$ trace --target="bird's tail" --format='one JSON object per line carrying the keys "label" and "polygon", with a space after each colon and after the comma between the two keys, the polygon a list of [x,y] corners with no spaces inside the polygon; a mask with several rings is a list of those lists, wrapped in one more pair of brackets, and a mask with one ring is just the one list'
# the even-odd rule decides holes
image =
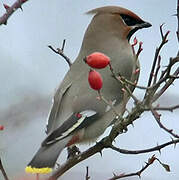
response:
{"label": "bird's tail", "polygon": [[64,140],[60,140],[60,141],[50,145],[45,146],[41,146],[40,148],[31,161],[24,170],[28,173],[36,173],[43,174],[50,173],[55,165],[56,162],[58,157],[61,152],[65,147],[69,139],[67,138],[62,139]]}

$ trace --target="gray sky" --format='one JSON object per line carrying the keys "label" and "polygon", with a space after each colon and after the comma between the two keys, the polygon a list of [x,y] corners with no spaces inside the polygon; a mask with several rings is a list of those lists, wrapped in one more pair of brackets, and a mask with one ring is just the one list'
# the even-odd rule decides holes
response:
{"label": "gray sky", "polygon": [[[42,140],[45,135],[44,131],[46,118],[50,104],[54,91],[68,70],[68,66],[63,59],[55,54],[46,47],[50,44],[57,48],[62,43],[63,39],[67,40],[65,52],[73,61],[77,56],[85,30],[92,17],[84,14],[87,11],[94,8],[107,5],[115,5],[122,6],[131,10],[153,25],[151,29],[145,29],[140,31],[135,34],[139,40],[143,42],[144,50],[140,57],[141,67],[141,74],[139,84],[145,85],[147,76],[154,56],[154,49],[158,46],[160,41],[159,30],[159,25],[165,23],[164,30],[170,30],[169,42],[162,52],[163,65],[166,65],[169,57],[176,55],[178,49],[176,37],[176,17],[171,15],[176,14],[176,1],[166,0],[167,1],[151,0],[127,0],[123,1],[105,0],[70,0],[55,0],[51,1],[43,0],[30,0],[23,6],[24,12],[18,10],[9,20],[7,26],[0,26],[0,58],[1,62],[0,71],[0,80],[1,84],[0,97],[0,124],[4,124],[6,128],[0,138],[0,154],[4,162],[9,175],[13,178],[17,174],[23,173],[25,166],[38,148]],[[102,159],[99,154],[78,165],[65,175],[62,179],[69,179],[72,175],[78,179],[84,179],[85,167],[89,165],[91,179],[106,179],[112,176],[112,173],[132,172],[138,170],[153,153],[141,155],[123,155],[105,149]],[[122,148],[135,149],[140,149],[150,147],[162,142],[169,141],[170,137],[160,130],[150,114],[145,113],[135,124],[135,128],[129,127],[129,131],[116,140],[116,144]],[[166,180],[170,179],[175,180],[179,178],[178,168],[179,166],[178,156],[179,148],[169,147],[162,151],[162,155],[156,154],[162,161],[171,165],[171,173],[166,172],[156,163],[143,174],[143,180],[157,180],[161,179]],[[169,91],[161,101],[163,105],[177,104],[179,97],[178,93],[179,83],[176,83]],[[163,118],[169,127],[174,127],[179,133],[178,122],[178,110],[175,114],[167,113],[163,113]],[[2,7],[2,3],[12,4],[13,0],[0,0],[0,15],[5,11]],[[138,90],[135,92],[139,98],[142,92]],[[65,153],[59,158],[64,160]],[[80,146],[82,149],[87,147]]]}

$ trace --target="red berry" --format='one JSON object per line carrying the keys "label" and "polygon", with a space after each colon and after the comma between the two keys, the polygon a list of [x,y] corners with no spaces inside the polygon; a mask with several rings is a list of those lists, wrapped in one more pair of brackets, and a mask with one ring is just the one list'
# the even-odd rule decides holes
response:
{"label": "red berry", "polygon": [[95,90],[100,90],[102,88],[103,84],[102,78],[99,72],[98,72],[94,70],[90,70],[88,77],[88,81],[90,85],[91,88]]}
{"label": "red berry", "polygon": [[85,61],[90,67],[99,69],[104,68],[110,63],[110,58],[104,54],[99,52],[96,52],[91,54],[85,58]]}
{"label": "red berry", "polygon": [[0,125],[0,131],[4,130],[4,126],[2,125]]}

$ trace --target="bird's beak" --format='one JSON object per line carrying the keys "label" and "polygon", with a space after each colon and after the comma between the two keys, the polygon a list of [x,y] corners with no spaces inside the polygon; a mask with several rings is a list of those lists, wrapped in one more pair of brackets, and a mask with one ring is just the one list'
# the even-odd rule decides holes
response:
{"label": "bird's beak", "polygon": [[137,26],[141,29],[144,28],[148,28],[152,26],[150,23],[146,22],[142,23],[139,25]]}

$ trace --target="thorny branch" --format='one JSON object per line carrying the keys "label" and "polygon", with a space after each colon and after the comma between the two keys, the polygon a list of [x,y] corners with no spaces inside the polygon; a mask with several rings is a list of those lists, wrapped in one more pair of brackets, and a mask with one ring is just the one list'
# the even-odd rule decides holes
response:
{"label": "thorny branch", "polygon": [[148,160],[145,164],[145,166],[144,166],[138,171],[134,173],[131,173],[127,174],[123,173],[119,175],[118,175],[113,174],[115,175],[111,178],[107,180],[112,180],[121,179],[126,177],[137,176],[140,178],[142,173],[150,166],[157,160],[163,167],[164,169],[165,167],[165,170],[169,172],[170,171],[170,167],[166,164],[162,163],[159,159],[155,157],[155,155],[152,156],[152,157],[148,159]]}
{"label": "thorny branch", "polygon": [[[179,109],[179,105],[175,105],[175,106],[161,107],[160,106],[154,107],[154,110],[164,111],[168,111],[172,112],[177,109]],[[148,110],[150,110],[149,108]],[[146,108],[146,110],[147,110],[147,109]]]}
{"label": "thorny branch", "polygon": [[[135,83],[131,82],[127,80],[121,76],[117,77],[114,73],[111,66],[111,71],[115,79],[121,83],[126,91],[130,94],[134,101],[135,105],[132,109],[130,113],[125,117],[120,117],[120,119],[116,121],[109,135],[104,138],[95,145],[87,150],[81,153],[73,158],[66,161],[65,163],[52,173],[48,180],[55,180],[63,174],[72,167],[84,160],[92,156],[97,153],[102,154],[102,150],[105,148],[110,148],[117,151],[121,153],[137,154],[155,151],[161,151],[161,149],[173,144],[174,145],[179,143],[179,137],[176,133],[175,135],[172,130],[168,129],[162,124],[160,120],[160,116],[158,115],[157,110],[167,110],[171,111],[179,107],[179,105],[172,107],[168,107],[163,108],[157,107],[153,107],[153,103],[163,94],[178,77],[179,71],[179,66],[174,73],[171,73],[171,70],[178,62],[179,57],[171,58],[167,67],[162,72],[160,77],[158,78],[160,70],[160,66],[161,62],[160,52],[163,46],[168,42],[167,38],[169,34],[169,30],[167,33],[163,33],[162,25],[161,24],[160,29],[162,41],[159,47],[156,51],[153,64],[148,82],[148,87],[144,87],[140,88],[146,91],[145,95],[142,101],[140,101],[133,95],[128,86],[129,85],[133,86]],[[116,137],[122,133],[127,130],[127,126],[133,124],[134,121],[139,118],[141,114],[145,111],[149,111],[150,110],[156,119],[157,122],[160,126],[162,128],[176,138],[176,139],[158,146],[151,148],[142,150],[134,151],[126,150],[115,147],[112,144]],[[126,174],[120,175],[120,178],[138,175],[138,176],[151,164],[147,163],[141,170],[136,173]],[[160,162],[157,158],[153,157],[154,158]],[[163,86],[160,88],[161,84]],[[112,178],[116,178],[115,176]],[[119,175],[118,178],[119,180]]]}
{"label": "thorny branch", "polygon": [[161,114],[159,114],[155,109],[154,111],[153,107],[151,107],[151,111],[154,117],[160,128],[161,128],[171,135],[176,138],[179,138],[179,135],[178,135],[173,132],[173,129],[169,129],[161,123],[160,116],[161,118]]}
{"label": "thorny branch", "polygon": [[159,54],[163,46],[168,42],[167,38],[169,34],[169,30],[164,36],[163,33],[163,29],[162,31],[163,23],[160,27],[161,37],[162,37],[162,41],[160,45],[156,50],[153,62],[152,68],[150,74],[149,80],[148,83],[148,87],[150,87],[152,80],[154,76],[154,71],[156,67],[157,60],[159,60]]}
{"label": "thorny branch", "polygon": [[161,153],[161,149],[162,149],[170,145],[174,144],[174,148],[178,142],[179,144],[179,139],[174,140],[172,139],[171,141],[164,143],[160,145],[158,145],[154,147],[146,149],[138,150],[129,150],[123,149],[116,147],[115,146],[111,144],[110,148],[114,150],[123,154],[141,154],[155,151],[159,151],[159,153]]}
{"label": "thorny branch", "polygon": [[11,6],[7,6],[9,5],[4,4],[4,8],[6,9],[6,13],[0,17],[0,25],[5,24],[3,25],[7,25],[7,21],[10,17],[16,10],[20,8],[22,11],[22,4],[23,4],[29,0],[18,0]]}

